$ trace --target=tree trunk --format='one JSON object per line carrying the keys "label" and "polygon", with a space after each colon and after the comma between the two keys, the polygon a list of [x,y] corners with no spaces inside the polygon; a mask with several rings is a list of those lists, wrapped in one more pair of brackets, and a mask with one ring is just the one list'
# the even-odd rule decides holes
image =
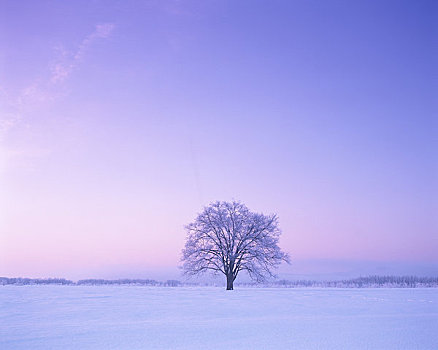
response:
{"label": "tree trunk", "polygon": [[233,287],[234,277],[232,273],[229,273],[227,276],[227,290],[233,290]]}

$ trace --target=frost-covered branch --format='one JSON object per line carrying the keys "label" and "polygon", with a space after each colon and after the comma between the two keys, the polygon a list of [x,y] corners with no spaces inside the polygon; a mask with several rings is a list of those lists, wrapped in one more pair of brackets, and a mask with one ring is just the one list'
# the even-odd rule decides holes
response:
{"label": "frost-covered branch", "polygon": [[289,256],[278,247],[280,232],[277,215],[266,215],[250,212],[246,206],[239,202],[232,202],[216,202],[211,204],[200,213],[194,222],[186,226],[187,238],[182,254],[183,269],[185,274],[193,275],[207,271],[222,272],[227,278],[227,289],[233,289],[233,282],[240,271],[246,271],[255,281],[263,281],[268,277],[274,276],[272,270],[278,267],[282,261],[289,262]]}

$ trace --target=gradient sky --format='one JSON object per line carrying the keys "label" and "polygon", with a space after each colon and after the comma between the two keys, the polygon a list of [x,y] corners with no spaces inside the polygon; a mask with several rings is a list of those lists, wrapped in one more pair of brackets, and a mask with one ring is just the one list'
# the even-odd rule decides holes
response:
{"label": "gradient sky", "polygon": [[368,261],[438,265],[438,195],[437,50],[437,6],[435,1],[12,1],[0,0],[0,276],[58,277],[111,277],[111,271],[144,271],[177,267],[185,237],[184,227],[210,201],[239,199],[254,211],[279,214],[283,234],[280,245],[296,261]]}

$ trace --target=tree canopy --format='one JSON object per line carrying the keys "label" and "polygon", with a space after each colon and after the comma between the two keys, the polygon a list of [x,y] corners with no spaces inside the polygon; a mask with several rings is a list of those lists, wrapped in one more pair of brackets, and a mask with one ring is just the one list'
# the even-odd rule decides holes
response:
{"label": "tree canopy", "polygon": [[273,269],[277,268],[282,261],[289,262],[289,256],[281,250],[278,245],[280,233],[278,218],[275,214],[267,215],[251,212],[245,205],[238,201],[228,202],[217,201],[204,208],[194,221],[186,226],[187,238],[182,254],[183,270],[187,275],[194,275],[209,271],[216,273],[223,273],[226,277],[228,290],[233,289],[233,283],[240,271],[246,271],[251,278],[259,282],[263,281],[268,277],[274,276]]}

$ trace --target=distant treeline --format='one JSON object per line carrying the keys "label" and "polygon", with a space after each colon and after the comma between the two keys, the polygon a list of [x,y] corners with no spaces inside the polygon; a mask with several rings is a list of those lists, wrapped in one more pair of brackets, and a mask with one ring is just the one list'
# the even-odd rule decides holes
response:
{"label": "distant treeline", "polygon": [[52,278],[44,279],[18,278],[12,278],[0,277],[0,285],[46,285],[50,284],[57,285],[73,285],[76,284],[72,281],[62,278]]}
{"label": "distant treeline", "polygon": [[[351,279],[331,281],[294,280],[296,281],[285,280],[281,280],[263,284],[263,286],[270,287],[303,288],[301,287],[326,288],[392,288],[410,288],[433,287],[438,287],[438,277],[397,276],[377,276],[362,277]],[[241,286],[258,286],[256,283],[240,283]]]}
{"label": "distant treeline", "polygon": [[41,284],[48,285],[46,284],[61,285],[74,285],[78,286],[83,285],[89,286],[112,285],[130,285],[143,286],[166,287],[179,287],[185,285],[194,285],[174,280],[168,280],[164,282],[146,279],[123,279],[115,280],[93,279],[80,280],[76,282],[71,281],[64,278],[22,278],[20,277],[16,278],[0,277],[0,285],[14,284],[17,285],[37,285]]}
{"label": "distant treeline", "polygon": [[80,280],[75,284],[80,285],[128,285],[151,286],[163,286],[176,287],[181,286],[185,284],[177,280],[168,280],[164,282],[154,280],[150,279],[120,279],[116,280],[94,279],[86,279],[84,280]]}
{"label": "distant treeline", "polygon": [[[397,276],[369,276],[352,279],[333,281],[291,280],[280,280],[262,284],[252,283],[238,283],[237,286],[252,287],[268,287],[291,288],[300,288],[304,287],[315,288],[423,288],[438,287],[438,277]],[[166,287],[201,286],[208,286],[208,284],[202,284],[182,282],[177,280],[168,280],[164,282],[150,279],[120,279],[116,280],[94,279],[90,279],[80,280],[76,282],[61,278],[36,279],[24,278],[14,278],[0,277],[0,285],[97,285],[130,285],[143,286]]]}
{"label": "distant treeline", "polygon": [[120,279],[116,280],[94,279],[90,279],[80,280],[76,282],[69,280],[61,278],[36,279],[24,278],[14,278],[0,277],[0,285],[128,285],[151,286],[160,286],[175,287],[184,285],[186,286],[194,284],[183,283],[179,281],[175,280],[168,280],[164,282],[150,279]]}

